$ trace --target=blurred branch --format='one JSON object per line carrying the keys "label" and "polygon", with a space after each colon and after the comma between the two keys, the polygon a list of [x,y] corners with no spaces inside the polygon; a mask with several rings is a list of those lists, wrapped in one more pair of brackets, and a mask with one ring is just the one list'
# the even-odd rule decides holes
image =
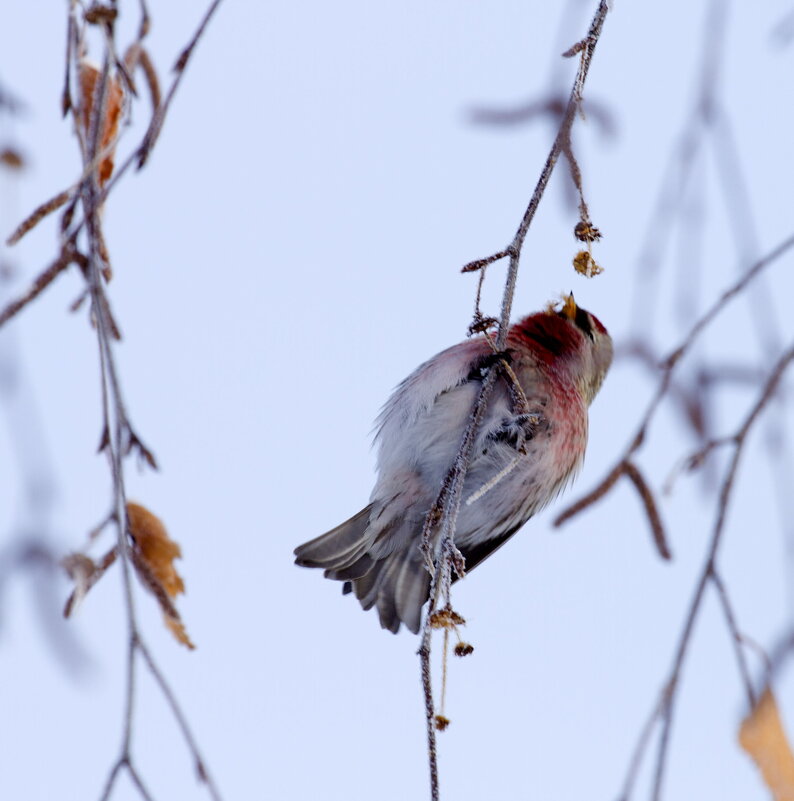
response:
{"label": "blurred branch", "polygon": [[649,403],[638,427],[623,455],[612,469],[593,491],[571,505],[557,516],[553,525],[559,526],[606,495],[616,482],[616,471],[622,474],[626,462],[641,448],[651,424],[661,403],[671,386],[673,372],[683,357],[691,348],[707,326],[725,309],[729,302],[742,292],[763,270],[786,254],[794,245],[794,235],[787,238],[765,256],[750,267],[739,280],[729,287],[695,323],[679,345],[661,363],[661,377],[656,390]]}
{"label": "blurred branch", "polygon": [[[725,588],[716,566],[716,560],[723,536],[729,505],[748,435],[773,396],[785,371],[794,359],[794,343],[779,358],[770,374],[762,391],[740,427],[732,438],[733,453],[720,488],[715,521],[704,564],[700,572],[676,648],[671,669],[661,691],[659,702],[655,705],[651,720],[660,722],[661,727],[652,793],[652,801],[660,801],[669,747],[675,701],[682,671],[696,620],[699,614],[707,585],[711,582],[718,594],[734,644],[738,664],[750,707],[754,706],[755,698],[749,679],[749,672],[740,647],[742,641]],[[647,723],[640,736],[640,742],[635,752],[622,798],[626,801],[631,797],[633,779],[649,741],[649,727]]]}

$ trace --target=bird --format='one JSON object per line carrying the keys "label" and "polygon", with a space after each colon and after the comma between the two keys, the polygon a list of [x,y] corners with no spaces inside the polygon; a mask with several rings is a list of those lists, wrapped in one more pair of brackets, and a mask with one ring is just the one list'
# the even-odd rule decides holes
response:
{"label": "bird", "polygon": [[[568,297],[516,322],[508,330],[504,350],[497,352],[496,343],[487,330],[433,356],[399,384],[376,420],[377,479],[368,504],[354,516],[324,534],[295,548],[296,565],[323,569],[326,578],[343,581],[343,593],[353,593],[365,610],[376,606],[381,626],[396,634],[402,624],[414,634],[420,630],[422,608],[429,596],[431,578],[421,546],[424,522],[456,457],[482,385],[490,369],[499,371],[477,432],[462,491],[454,542],[465,560],[466,574],[512,537],[532,516],[559,494],[578,472],[584,457],[588,433],[588,408],[602,384],[613,358],[612,341],[603,323]],[[437,550],[441,534],[436,529],[432,546]]]}

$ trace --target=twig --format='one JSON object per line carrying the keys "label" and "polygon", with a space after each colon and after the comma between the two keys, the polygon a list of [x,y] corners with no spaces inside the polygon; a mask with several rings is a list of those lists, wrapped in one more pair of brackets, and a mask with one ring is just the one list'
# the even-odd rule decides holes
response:
{"label": "twig", "polygon": [[437,746],[435,720],[435,709],[432,688],[431,665],[430,659],[431,653],[431,640],[432,630],[426,624],[422,633],[422,641],[418,653],[420,657],[421,674],[425,704],[426,725],[428,746],[428,757],[430,776],[431,801],[440,801],[437,755]]}
{"label": "twig", "polygon": [[661,518],[651,490],[645,481],[641,473],[634,463],[628,460],[624,464],[624,473],[630,480],[637,490],[644,505],[655,543],[660,556],[666,560],[672,559],[672,555],[668,546]]}
{"label": "twig", "polygon": [[[71,95],[70,76],[84,52],[84,28],[76,20],[77,6],[71,3],[68,14],[67,62],[62,102],[64,112],[73,111],[83,160],[83,174],[75,185],[41,206],[19,227],[12,238],[14,242],[46,215],[69,202],[61,222],[61,251],[58,259],[39,276],[26,294],[0,312],[0,325],[33,300],[72,262],[78,264],[85,278],[98,345],[102,407],[102,432],[100,448],[107,456],[112,479],[113,509],[106,522],[116,522],[116,544],[100,567],[104,569],[115,553],[121,565],[123,595],[128,632],[121,741],[117,758],[110,769],[101,794],[103,800],[110,798],[121,772],[126,771],[138,793],[145,801],[154,800],[134,765],[131,753],[137,679],[137,656],[141,655],[175,718],[194,761],[199,779],[206,785],[213,801],[219,801],[220,793],[210,775],[191,729],[173,691],[142,638],[137,619],[133,589],[124,472],[124,461],[133,448],[155,468],[154,458],[132,428],[123,399],[113,349],[113,342],[119,336],[105,289],[105,282],[109,276],[109,256],[102,231],[100,211],[110,190],[138,156],[142,164],[154,144],[189,58],[221,0],[214,0],[177,63],[177,73],[165,102],[158,106],[149,129],[140,146],[104,188],[99,187],[99,166],[116,144],[116,138],[101,148],[109,90],[111,69],[125,70],[118,57],[114,39],[115,9],[95,8],[91,21],[97,22],[106,40],[103,65],[90,98],[80,97],[81,107],[89,103],[87,115],[85,108],[75,108]],[[142,68],[151,71],[151,66],[140,54],[140,43],[149,30],[149,16],[144,0],[140,0],[141,15],[136,62],[145,61]],[[74,225],[72,219],[78,199],[82,207],[83,218]],[[81,232],[85,233],[86,253],[78,251],[77,242]],[[148,81],[155,100],[157,95],[156,81],[149,74]],[[127,88],[133,89],[131,76],[126,75]]]}
{"label": "twig", "polygon": [[570,506],[555,518],[553,525],[558,527],[606,495],[617,482],[624,473],[625,469],[625,460],[621,460],[591,492],[581,498]]}
{"label": "twig", "polygon": [[581,101],[581,95],[608,9],[608,0],[601,0],[585,39],[580,64],[561,125],[532,196],[511,244],[506,249],[510,259],[503,300],[499,332],[497,342],[500,349],[504,347],[507,335],[520,256],[524,241],[557,160],[564,146],[569,146],[571,128]]}
{"label": "twig", "polygon": [[39,206],[20,224],[8,238],[6,241],[7,246],[12,246],[18,242],[24,235],[38,224],[42,219],[63,206],[72,196],[74,191],[74,187],[70,187]]}
{"label": "twig", "polygon": [[145,135],[142,143],[136,154],[138,159],[138,169],[142,168],[146,162],[159,136],[166,114],[176,92],[190,58],[212,17],[215,13],[220,4],[221,0],[213,0],[210,5],[191,40],[181,53],[174,66],[175,78],[164,100],[155,111],[148,130]]}
{"label": "twig", "polygon": [[662,721],[662,728],[653,789],[652,801],[659,801],[669,745],[676,688],[696,618],[700,609],[706,583],[712,576],[727,514],[727,510],[747,435],[774,392],[782,374],[794,357],[794,345],[783,354],[773,370],[763,392],[737,433],[734,453],[721,488],[718,505],[717,516],[705,565],[700,575],[679,642],[670,676],[669,685],[671,689]]}
{"label": "twig", "polygon": [[[456,457],[443,484],[437,499],[427,516],[423,530],[422,546],[431,574],[430,600],[422,634],[422,644],[419,650],[425,701],[431,798],[437,801],[439,796],[434,710],[430,677],[430,619],[441,596],[446,598],[448,608],[453,565],[460,576],[464,572],[463,558],[453,542],[463,485],[470,461],[478,429],[500,371],[491,367],[484,379],[480,392],[474,405]],[[522,247],[533,218],[560,153],[570,140],[570,130],[581,101],[581,93],[608,8],[607,0],[601,0],[583,44],[580,64],[563,119],[532,196],[510,245],[488,257],[469,264],[463,270],[473,270],[472,264],[479,264],[480,269],[504,257],[510,257],[503,298],[496,347],[500,352],[505,346]],[[433,532],[438,532],[438,548],[433,550]]]}
{"label": "twig", "polygon": [[643,726],[630,760],[622,791],[618,797],[618,801],[629,801],[642,763],[642,759],[647,748],[653,730],[659,720],[667,693],[663,693]]}
{"label": "twig", "polygon": [[206,784],[213,801],[220,801],[221,797],[218,789],[208,770],[206,761],[201,754],[198,744],[185,715],[175,696],[172,688],[163,675],[161,670],[154,660],[148,647],[143,642],[138,640],[138,649],[143,657],[152,675],[159,686],[169,705],[192,755],[198,779]]}
{"label": "twig", "polygon": [[9,303],[0,313],[0,327],[4,324],[39,296],[43,290],[74,261],[74,254],[62,254],[55,261],[38,276],[25,294],[19,298]]}
{"label": "twig", "polygon": [[627,460],[641,447],[651,423],[660,404],[670,388],[672,374],[679,361],[690,350],[701,333],[752,280],[794,246],[794,235],[787,238],[766,255],[753,264],[735,283],[725,290],[710,308],[693,325],[678,347],[669,354],[662,364],[662,375],[656,391],[652,397],[637,429],[625,451],[605,479],[592,491],[566,508],[554,521],[554,526],[559,526],[600,499],[613,487],[623,470]]}
{"label": "twig", "polygon": [[[661,718],[661,728],[652,793],[652,801],[660,801],[672,726],[675,699],[682,669],[696,620],[702,605],[705,589],[709,581],[714,581],[716,559],[722,539],[728,507],[747,437],[756,421],[774,393],[785,370],[794,359],[794,343],[783,354],[774,367],[759,397],[736,434],[734,452],[721,486],[715,522],[704,564],[697,581],[675,652],[673,663],[653,717]],[[640,761],[648,739],[645,734],[646,728],[641,736],[642,747],[634,758]],[[732,633],[737,633],[732,613],[728,621]],[[743,661],[737,657],[741,666]],[[723,605],[724,610],[730,608]]]}
{"label": "twig", "polygon": [[747,698],[749,710],[756,706],[756,697],[752,685],[749,669],[742,646],[744,639],[738,627],[735,616],[726,587],[718,571],[713,566],[710,575],[711,581],[717,592],[734,648],[737,663]]}

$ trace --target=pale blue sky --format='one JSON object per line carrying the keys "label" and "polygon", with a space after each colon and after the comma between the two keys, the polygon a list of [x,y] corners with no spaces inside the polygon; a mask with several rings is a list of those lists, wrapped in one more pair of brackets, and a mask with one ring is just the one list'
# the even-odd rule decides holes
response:
{"label": "pale blue sky", "polygon": [[[116,354],[133,423],[159,459],[159,474],[128,472],[129,496],[156,511],[182,546],[187,595],[178,603],[198,650],[188,654],[163,631],[154,601],[140,592],[138,607],[147,636],[184,705],[225,799],[403,800],[427,797],[427,769],[416,638],[386,633],[333,583],[292,565],[292,548],[349,517],[366,502],[373,482],[372,421],[393,387],[420,362],[466,335],[477,278],[458,274],[460,265],[505,247],[522,214],[554,135],[548,120],[500,130],[468,123],[474,106],[511,107],[546,93],[559,49],[557,4],[533,2],[243,3],[226,0],[197,50],[147,169],[126,178],[107,205],[106,233],[115,272],[109,293],[125,336]],[[454,590],[475,655],[451,665],[446,713],[454,723],[439,739],[443,799],[615,799],[634,743],[664,680],[712,525],[713,507],[697,478],[682,478],[661,506],[676,560],[662,565],[654,552],[639,503],[626,484],[559,532],[550,529],[554,514],[600,479],[622,451],[653,389],[644,370],[617,362],[591,412],[591,443],[583,473],[572,490]],[[593,122],[577,121],[575,134],[592,218],[606,236],[594,251],[606,272],[590,282],[573,273],[575,211],[565,205],[560,174],[554,178],[526,242],[515,302],[516,315],[531,312],[568,289],[621,340],[655,307],[653,338],[662,352],[678,343],[684,328],[675,306],[682,263],[680,238],[671,239],[659,287],[635,292],[642,243],[671,148],[694,102],[706,6],[677,0],[652,6],[616,0],[595,56],[586,95],[612,112],[619,136],[608,141]],[[22,575],[4,592],[0,635],[0,795],[6,799],[97,798],[120,739],[125,630],[118,570],[101,580],[70,627],[89,660],[76,677],[55,658]],[[68,273],[11,327],[36,405],[58,495],[49,521],[54,548],[71,551],[109,508],[109,476],[97,447],[100,403],[96,344],[84,313],[67,313],[82,284]],[[730,8],[722,93],[743,156],[762,253],[792,233],[791,76],[794,50],[772,46],[770,32],[789,4]],[[0,130],[18,141],[31,165],[18,187],[3,184],[2,231],[79,175],[77,145],[59,114],[65,15],[62,5],[13,2],[0,15],[0,79],[28,105],[25,114]],[[677,709],[665,798],[761,801],[768,797],[750,763],[735,744],[743,696],[719,609],[710,596],[696,633]],[[790,579],[769,470],[760,434],[751,441],[720,560],[744,630],[767,647],[783,629]],[[157,799],[205,799],[172,720],[148,678],[141,679],[134,754]],[[712,155],[699,162],[687,214],[703,206],[702,291],[688,295],[698,309],[736,276],[736,252]],[[163,78],[198,21],[201,3],[152,3],[150,50]],[[638,460],[657,492],[679,458],[693,449],[671,412],[664,411]],[[703,340],[715,361],[760,359],[748,313],[739,303]],[[0,532],[20,523],[20,483],[7,425],[0,427]],[[15,295],[55,253],[55,221],[48,221],[8,255],[19,270]],[[768,270],[785,342],[794,337],[792,256]],[[753,400],[749,390],[731,390],[717,408],[718,433],[731,433]],[[583,36],[596,3],[572,3],[566,45]],[[491,268],[484,307],[495,312],[504,274]],[[148,112],[144,101],[120,153],[139,137]],[[127,3],[121,25],[134,29],[137,5]],[[636,798],[646,798],[649,760]],[[114,799],[138,797],[123,783]],[[577,64],[561,64],[569,84]]]}

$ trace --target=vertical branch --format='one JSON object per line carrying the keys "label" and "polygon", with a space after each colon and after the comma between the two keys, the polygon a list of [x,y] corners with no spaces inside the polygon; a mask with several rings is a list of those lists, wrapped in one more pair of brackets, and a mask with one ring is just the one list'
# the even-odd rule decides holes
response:
{"label": "vertical branch", "polygon": [[[423,530],[422,547],[431,570],[430,600],[422,634],[422,644],[419,650],[427,725],[431,799],[438,801],[439,795],[435,717],[430,673],[431,629],[430,620],[437,606],[439,597],[443,596],[450,608],[450,590],[453,567],[460,577],[464,572],[464,561],[454,542],[454,538],[462,491],[478,430],[489,399],[501,370],[498,366],[488,371],[474,405],[456,457],[447,475],[436,501],[427,516]],[[574,49],[581,54],[580,63],[563,119],[526,210],[510,245],[504,250],[465,266],[464,272],[480,268],[509,255],[509,265],[502,302],[496,348],[501,351],[505,347],[522,248],[530,226],[562,149],[570,146],[570,130],[581,103],[583,88],[608,9],[607,0],[601,0],[586,36]],[[437,550],[433,553],[434,532],[438,543]]]}
{"label": "vertical branch", "polygon": [[[117,545],[110,551],[111,563],[117,554],[120,564],[127,631],[124,706],[119,754],[108,772],[100,798],[109,799],[122,772],[126,771],[139,795],[147,801],[152,798],[132,760],[131,751],[136,704],[137,656],[141,654],[176,720],[194,760],[197,773],[215,801],[221,799],[186,718],[172,690],[140,635],[132,583],[133,556],[127,511],[124,463],[133,447],[154,468],[156,462],[132,428],[124,402],[112,345],[119,336],[104,285],[110,277],[109,258],[102,230],[101,210],[110,190],[139,155],[150,152],[189,59],[221,0],[213,0],[193,37],[182,51],[167,99],[157,108],[156,125],[110,181],[111,157],[119,137],[114,129],[121,107],[115,83],[113,101],[109,102],[113,72],[122,73],[127,89],[134,92],[131,76],[117,56],[114,25],[118,9],[95,5],[86,11],[77,3],[69,3],[65,76],[61,102],[64,113],[72,111],[84,169],[76,184],[39,207],[16,230],[11,243],[18,240],[48,214],[67,204],[60,223],[60,255],[36,280],[27,294],[0,311],[0,325],[30,303],[71,263],[78,265],[87,285],[81,299],[90,298],[90,319],[96,332],[99,361],[102,426],[99,449],[107,457],[112,482],[112,512],[109,519],[115,521]],[[81,60],[87,51],[84,38],[88,24],[98,25],[105,39],[101,70],[91,74],[91,81],[80,81],[77,99],[72,98],[71,78],[80,76]],[[148,31],[150,22],[145,0],[140,0],[141,20],[137,46]],[[72,223],[78,201],[84,217],[76,223]],[[93,581],[110,565],[110,561],[94,574]],[[135,562],[136,571],[140,577],[142,568]],[[113,103],[112,123],[107,120]]]}

